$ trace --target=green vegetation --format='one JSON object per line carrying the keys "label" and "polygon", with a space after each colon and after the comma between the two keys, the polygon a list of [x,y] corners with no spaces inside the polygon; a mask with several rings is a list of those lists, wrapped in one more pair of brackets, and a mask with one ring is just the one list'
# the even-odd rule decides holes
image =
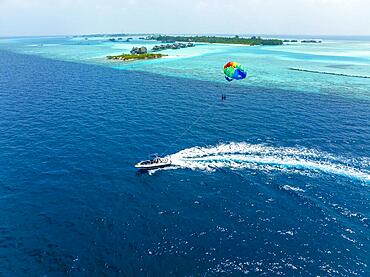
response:
{"label": "green vegetation", "polygon": [[282,41],[285,43],[289,43],[289,42],[293,43],[297,43],[299,41],[297,40],[286,40]]}
{"label": "green vegetation", "polygon": [[321,43],[321,41],[317,40],[319,41],[313,40],[302,40],[301,43]]}
{"label": "green vegetation", "polygon": [[111,56],[107,56],[107,59],[114,60],[128,61],[141,60],[154,59],[161,58],[166,55],[161,54],[157,53],[147,53],[145,54],[126,54]]}
{"label": "green vegetation", "polygon": [[242,38],[238,36],[230,37],[206,36],[172,36],[161,35],[157,36],[150,36],[146,38],[149,40],[155,40],[163,42],[189,42],[212,43],[236,44],[252,45],[250,46],[259,45],[282,45],[283,41],[279,39],[264,39],[260,37]]}

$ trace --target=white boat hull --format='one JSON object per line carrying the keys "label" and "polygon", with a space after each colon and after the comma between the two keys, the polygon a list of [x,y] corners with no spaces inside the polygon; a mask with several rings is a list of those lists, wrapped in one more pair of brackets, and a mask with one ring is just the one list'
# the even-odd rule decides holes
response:
{"label": "white boat hull", "polygon": [[140,170],[150,170],[162,168],[167,167],[171,165],[171,161],[169,159],[165,158],[157,158],[159,159],[143,161],[136,164],[135,163],[135,168],[139,169]]}

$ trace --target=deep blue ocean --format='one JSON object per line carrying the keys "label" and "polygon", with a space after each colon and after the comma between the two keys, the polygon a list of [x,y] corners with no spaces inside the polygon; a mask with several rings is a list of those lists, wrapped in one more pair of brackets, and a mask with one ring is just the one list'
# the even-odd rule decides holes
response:
{"label": "deep blue ocean", "polygon": [[[370,276],[370,145],[370,101],[272,88],[252,87],[192,80],[83,64],[65,62],[0,51],[0,276],[168,276],[202,276],[228,274],[307,276]],[[132,165],[151,154],[164,152],[178,162],[177,167],[145,174],[138,173]],[[219,100],[222,93],[227,95],[227,101]]]}

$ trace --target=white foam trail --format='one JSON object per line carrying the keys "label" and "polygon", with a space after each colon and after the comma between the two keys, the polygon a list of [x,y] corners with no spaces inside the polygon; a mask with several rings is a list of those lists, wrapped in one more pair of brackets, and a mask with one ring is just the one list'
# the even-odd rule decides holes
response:
{"label": "white foam trail", "polygon": [[337,175],[345,176],[367,182],[370,182],[370,171],[366,168],[358,168],[353,166],[356,161],[334,156],[330,154],[304,148],[272,147],[259,144],[251,144],[243,142],[238,143],[232,142],[233,143],[222,144],[206,147],[194,147],[183,150],[175,154],[169,156],[174,166],[178,168],[188,168],[194,170],[214,171],[218,169],[225,168],[234,170],[241,169],[263,170],[266,171],[276,170],[283,171],[306,174],[312,172],[320,172]]}
{"label": "white foam trail", "polygon": [[300,192],[304,192],[306,191],[298,187],[294,187],[289,185],[285,185],[281,187],[283,189],[288,191],[291,190],[289,191]]}

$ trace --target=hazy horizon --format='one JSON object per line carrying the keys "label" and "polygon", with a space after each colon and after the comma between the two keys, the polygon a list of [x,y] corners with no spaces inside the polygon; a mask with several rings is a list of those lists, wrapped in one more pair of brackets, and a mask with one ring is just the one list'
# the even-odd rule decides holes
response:
{"label": "hazy horizon", "polygon": [[61,0],[57,2],[53,2],[46,0],[0,0],[0,37],[19,36],[48,36],[71,35],[104,34],[122,33],[133,34],[163,33],[170,34],[241,34],[301,36],[370,36],[370,2],[366,0],[355,0],[351,1],[339,0],[268,0],[264,1],[252,0],[235,0],[231,3],[226,1],[216,0],[190,0],[186,1],[154,0],[147,0],[143,6],[139,0],[128,0],[124,1],[114,0],[93,0],[89,1],[77,0]]}
{"label": "hazy horizon", "polygon": [[244,37],[256,36],[260,36],[264,38],[279,38],[283,39],[286,38],[291,39],[289,38],[306,39],[322,39],[329,38],[357,39],[355,38],[364,39],[370,39],[370,35],[330,35],[320,34],[322,35],[314,34],[260,34],[227,34],[205,33],[158,33],[160,32],[152,33],[120,33],[108,32],[106,33],[95,33],[63,34],[31,35],[10,35],[4,36],[0,35],[0,38],[29,38],[36,37],[34,38],[51,37],[72,37],[95,36],[111,36],[115,35],[130,36],[158,35],[189,36],[234,36],[236,35]]}

